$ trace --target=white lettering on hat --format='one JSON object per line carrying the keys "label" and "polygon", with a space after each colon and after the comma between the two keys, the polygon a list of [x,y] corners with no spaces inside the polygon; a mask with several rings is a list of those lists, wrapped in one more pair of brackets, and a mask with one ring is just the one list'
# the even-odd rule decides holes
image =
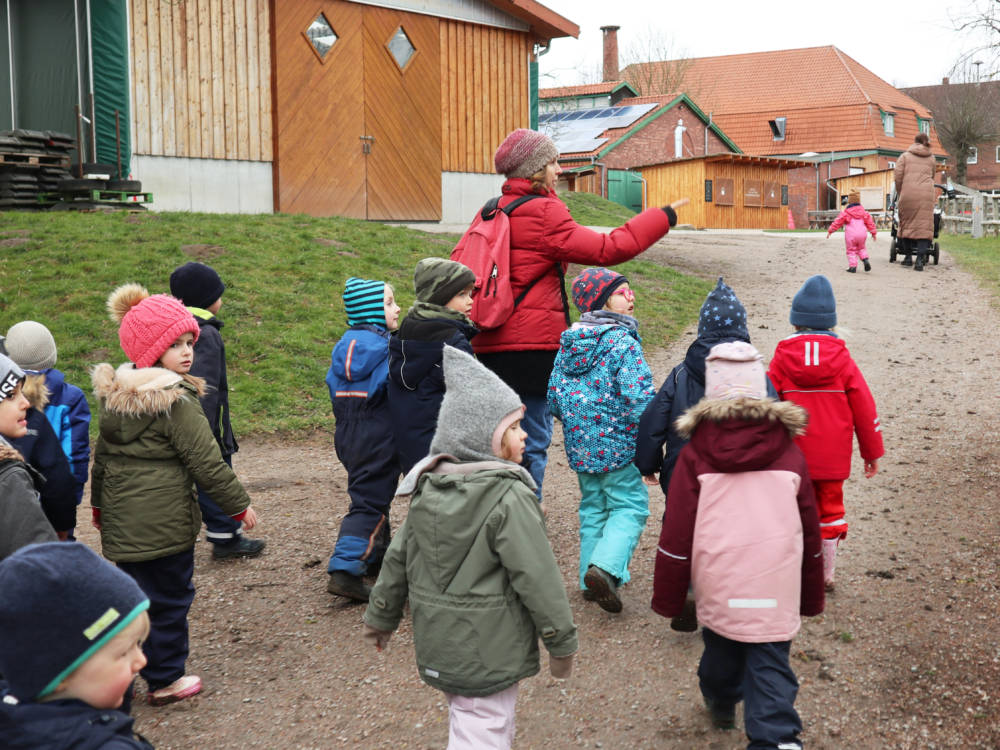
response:
{"label": "white lettering on hat", "polygon": [[14,371],[8,372],[0,383],[0,400],[10,397],[15,391],[21,379]]}

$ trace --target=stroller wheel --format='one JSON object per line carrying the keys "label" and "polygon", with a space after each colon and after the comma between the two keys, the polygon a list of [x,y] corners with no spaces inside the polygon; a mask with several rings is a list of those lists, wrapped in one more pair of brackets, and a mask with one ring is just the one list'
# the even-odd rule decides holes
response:
{"label": "stroller wheel", "polygon": [[889,257],[890,263],[895,263],[897,256],[897,241],[895,237],[893,237],[890,242],[889,251]]}
{"label": "stroller wheel", "polygon": [[933,257],[934,265],[939,265],[939,256],[940,250],[938,242],[934,242],[933,247]]}

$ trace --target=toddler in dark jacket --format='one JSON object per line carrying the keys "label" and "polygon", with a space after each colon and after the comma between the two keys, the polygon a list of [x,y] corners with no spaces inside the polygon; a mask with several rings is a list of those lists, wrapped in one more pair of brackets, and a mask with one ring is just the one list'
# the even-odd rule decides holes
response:
{"label": "toddler in dark jacket", "polygon": [[471,339],[478,331],[467,316],[471,309],[475,274],[469,268],[458,262],[436,257],[423,259],[417,263],[414,274],[415,302],[400,324],[398,333],[389,343],[389,403],[395,434],[395,444],[404,474],[428,454],[445,388],[441,366],[442,350],[445,344],[472,354]]}
{"label": "toddler in dark jacket", "polygon": [[149,631],[149,599],[132,579],[80,543],[42,543],[24,547],[0,563],[0,673],[0,733],[5,749],[60,750],[71,747],[80,750],[151,750],[152,746],[133,731],[133,719],[118,709],[137,672],[147,663],[141,647]]}
{"label": "toddler in dark jacket", "polygon": [[350,507],[342,522],[334,551],[328,566],[328,592],[359,601],[368,601],[370,588],[362,579],[362,575],[376,575],[390,538],[388,513],[400,472],[386,390],[391,332],[396,329],[400,309],[395,300],[393,287],[383,282],[352,277],[347,280],[343,297],[349,328],[333,348],[326,380],[336,421],[334,444],[337,455],[347,473]]}

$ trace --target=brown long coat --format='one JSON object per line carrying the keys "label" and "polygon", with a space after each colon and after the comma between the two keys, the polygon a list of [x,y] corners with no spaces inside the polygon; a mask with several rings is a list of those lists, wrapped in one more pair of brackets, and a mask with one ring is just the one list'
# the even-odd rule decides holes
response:
{"label": "brown long coat", "polygon": [[899,225],[898,236],[903,238],[918,239],[929,239],[933,237],[933,210],[935,202],[934,174],[935,168],[935,160],[929,147],[919,143],[913,143],[897,160],[894,172],[895,187],[898,198]]}

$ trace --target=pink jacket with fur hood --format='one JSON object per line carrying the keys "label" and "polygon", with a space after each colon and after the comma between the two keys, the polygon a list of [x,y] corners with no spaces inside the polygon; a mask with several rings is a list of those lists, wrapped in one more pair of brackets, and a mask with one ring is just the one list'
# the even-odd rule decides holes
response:
{"label": "pink jacket with fur hood", "polygon": [[652,609],[668,618],[681,614],[689,584],[693,583],[699,623],[720,635],[743,643],[789,641],[800,629],[800,616],[821,614],[824,607],[821,542],[817,508],[803,453],[794,444],[794,437],[805,430],[807,413],[794,403],[752,399],[718,400],[703,399],[677,421],[678,432],[692,440],[681,452],[671,482],[655,566]]}

